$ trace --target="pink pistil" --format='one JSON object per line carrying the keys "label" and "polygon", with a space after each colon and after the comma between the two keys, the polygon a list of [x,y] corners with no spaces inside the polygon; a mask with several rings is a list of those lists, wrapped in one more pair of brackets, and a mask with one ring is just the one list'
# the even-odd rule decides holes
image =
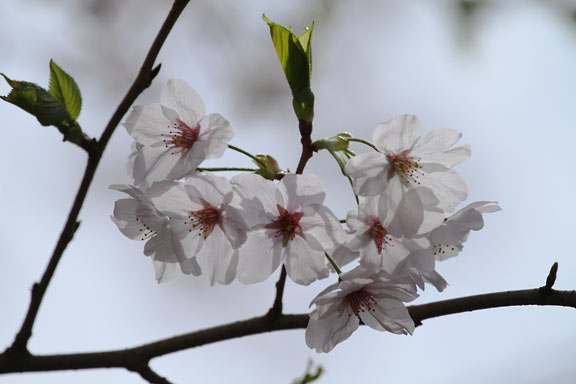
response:
{"label": "pink pistil", "polygon": [[391,239],[386,229],[382,225],[378,218],[372,218],[371,220],[369,229],[367,234],[374,242],[378,250],[378,253],[381,254],[383,249],[384,244],[389,244]]}
{"label": "pink pistil", "polygon": [[222,224],[222,210],[208,204],[204,209],[196,211],[191,211],[188,217],[189,221],[184,222],[184,224],[191,224],[190,232],[197,230],[199,231],[199,236],[203,236],[205,240],[213,231],[215,226]]}
{"label": "pink pistil", "polygon": [[283,246],[287,245],[289,240],[293,240],[297,234],[302,236],[302,229],[300,225],[299,226],[299,221],[304,213],[300,212],[289,213],[284,207],[277,205],[279,216],[264,227],[266,228],[275,230],[275,237],[282,237]]}
{"label": "pink pistil", "polygon": [[193,128],[190,127],[185,123],[179,119],[170,126],[168,126],[168,134],[163,134],[161,135],[168,138],[163,140],[166,148],[172,147],[176,149],[172,154],[179,153],[183,151],[187,151],[191,149],[193,145],[198,139],[200,131],[200,125],[198,124]]}

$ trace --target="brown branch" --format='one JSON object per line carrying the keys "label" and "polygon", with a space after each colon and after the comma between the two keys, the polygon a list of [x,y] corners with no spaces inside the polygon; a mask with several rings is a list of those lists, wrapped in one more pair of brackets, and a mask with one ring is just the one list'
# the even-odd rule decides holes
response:
{"label": "brown branch", "polygon": [[281,315],[283,307],[282,299],[287,275],[286,269],[283,264],[280,277],[276,284],[276,295],[272,306],[269,311],[267,315],[271,317],[271,318],[275,318]]}
{"label": "brown branch", "polygon": [[297,167],[296,174],[302,174],[306,165],[308,161],[312,156],[314,151],[313,143],[311,138],[312,130],[312,123],[304,120],[299,120],[299,128],[301,136],[301,140],[302,148],[301,156]]}
{"label": "brown branch", "polygon": [[175,0],[171,10],[157,35],[131,88],[117,108],[98,142],[91,140],[85,144],[89,157],[83,178],[66,222],[47,267],[39,283],[35,283],[32,288],[30,305],[23,323],[12,344],[6,351],[10,354],[29,354],[27,347],[28,341],[32,335],[32,330],[36,317],[45,294],[64,251],[72,239],[75,232],[79,225],[77,220],[100,160],[102,154],[112,134],[119,123],[139,94],[149,86],[154,76],[158,73],[159,67],[152,68],[160,49],[177,19],[190,0]]}
{"label": "brown branch", "polygon": [[136,373],[140,374],[141,377],[149,382],[149,383],[154,384],[173,384],[165,378],[161,376],[160,376],[151,369],[148,364],[144,364],[143,366],[135,370]]}
{"label": "brown branch", "polygon": [[[308,314],[280,314],[273,319],[266,315],[202,330],[158,341],[129,349],[104,352],[38,356],[27,354],[18,355],[6,353],[0,354],[0,373],[71,370],[101,368],[124,368],[137,372],[153,358],[212,343],[267,332],[306,328],[308,321]],[[424,320],[447,315],[490,308],[530,305],[576,307],[576,291],[562,291],[552,290],[548,293],[543,293],[538,289],[492,293],[449,300],[407,307],[416,325],[421,325]]]}
{"label": "brown branch", "polygon": [[547,277],[546,282],[544,286],[539,289],[543,293],[549,293],[552,289],[557,277],[558,266],[558,262],[555,262],[552,266]]}

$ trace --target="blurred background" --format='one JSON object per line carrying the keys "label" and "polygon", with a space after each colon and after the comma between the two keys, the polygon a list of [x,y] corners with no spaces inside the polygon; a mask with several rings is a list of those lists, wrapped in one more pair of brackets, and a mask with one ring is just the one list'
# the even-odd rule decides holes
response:
{"label": "blurred background", "polygon": [[[498,201],[504,210],[485,216],[485,229],[471,235],[460,256],[437,265],[450,286],[441,294],[428,287],[415,304],[469,295],[542,286],[552,262],[560,262],[556,289],[576,289],[576,262],[573,248],[575,207],[574,159],[576,139],[576,3],[572,1],[304,1],[277,2],[192,0],[159,55],[162,69],[152,86],[139,97],[137,104],[158,103],[161,88],[168,78],[183,78],[203,96],[209,111],[223,114],[237,131],[232,143],[253,153],[272,153],[283,168],[296,169],[300,151],[297,123],[292,110],[290,93],[261,15],[300,32],[314,20],[312,87],[316,97],[314,139],[348,131],[369,140],[376,125],[406,112],[417,115],[424,130],[454,128],[464,133],[461,142],[472,145],[472,158],[457,167],[470,187],[469,202],[480,200]],[[573,309],[527,307],[488,310],[428,320],[411,336],[399,336],[363,328],[328,354],[317,354],[306,347],[303,330],[278,332],[218,343],[152,360],[152,368],[176,383],[289,383],[304,372],[309,358],[326,369],[318,383],[545,383],[568,384],[575,381],[576,326]],[[263,284],[210,287],[206,279],[183,276],[158,286],[151,263],[142,253],[142,244],[124,238],[109,218],[115,200],[125,197],[107,186],[132,182],[124,169],[132,140],[120,126],[108,146],[80,217],[82,223],[59,266],[42,305],[29,347],[36,354],[87,352],[131,347],[167,337],[262,314],[270,308],[279,271]],[[13,79],[32,81],[47,88],[51,58],[76,79],[84,97],[79,121],[86,133],[97,138],[133,80],[154,37],[170,7],[171,1],[112,0],[60,1],[21,0],[0,2],[0,71]],[[26,313],[31,285],[41,277],[65,221],[85,167],[86,157],[81,149],[61,141],[61,134],[10,104],[0,102],[0,125],[5,145],[0,152],[0,201],[4,202],[0,230],[0,350],[11,343]],[[2,375],[0,383],[143,383],[138,375],[122,370],[103,370]],[[353,197],[335,162],[324,152],[314,156],[305,170],[321,175],[327,194],[326,204],[342,219],[354,205]],[[333,280],[324,280],[306,288],[287,282],[284,304],[287,313],[306,313],[310,300]],[[206,166],[251,166],[249,160],[234,152]],[[10,88],[1,81],[0,94],[6,95]]]}

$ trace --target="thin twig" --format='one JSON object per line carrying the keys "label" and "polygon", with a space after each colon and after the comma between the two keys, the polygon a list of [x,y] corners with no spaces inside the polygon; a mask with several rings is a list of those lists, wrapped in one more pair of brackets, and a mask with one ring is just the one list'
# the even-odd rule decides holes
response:
{"label": "thin twig", "polygon": [[539,289],[543,293],[549,293],[552,289],[557,277],[558,266],[558,262],[554,262],[554,263],[551,268],[547,277],[546,282],[544,286]]}
{"label": "thin twig", "polygon": [[[154,342],[133,348],[105,352],[39,356],[29,355],[0,354],[0,373],[74,370],[100,368],[125,368],[135,372],[142,361],[147,362],[156,357],[221,341],[257,334],[274,331],[306,328],[309,318],[309,314],[281,314],[273,319],[266,315],[202,330]],[[502,292],[466,297],[407,307],[416,325],[422,325],[422,320],[453,314],[492,308],[527,305],[576,307],[576,291],[562,291],[552,290],[547,294],[541,293],[539,289]]]}
{"label": "thin twig", "polygon": [[281,315],[283,307],[282,298],[283,300],[283,295],[287,274],[285,266],[283,264],[280,277],[276,284],[276,295],[272,306],[268,312],[268,317],[275,318]]}
{"label": "thin twig", "polygon": [[88,146],[88,161],[84,175],[67,220],[47,267],[39,283],[34,284],[31,294],[31,301],[24,321],[11,346],[6,352],[14,354],[28,354],[27,345],[32,333],[32,329],[39,309],[46,291],[64,251],[71,240],[79,224],[77,220],[81,209],[104,150],[113,132],[134,101],[150,84],[153,78],[157,74],[159,67],[152,69],[160,49],[177,19],[190,0],[175,0],[171,10],[156,37],[132,86],[114,113],[98,142],[92,140]]}
{"label": "thin twig", "polygon": [[147,365],[144,365],[140,368],[135,370],[141,377],[149,382],[149,383],[154,384],[172,384],[170,381],[163,377],[159,375],[155,372],[146,364]]}
{"label": "thin twig", "polygon": [[299,128],[301,136],[302,151],[300,159],[297,167],[296,174],[302,174],[306,165],[308,161],[312,156],[314,151],[313,143],[311,138],[312,130],[312,123],[304,120],[299,120]]}

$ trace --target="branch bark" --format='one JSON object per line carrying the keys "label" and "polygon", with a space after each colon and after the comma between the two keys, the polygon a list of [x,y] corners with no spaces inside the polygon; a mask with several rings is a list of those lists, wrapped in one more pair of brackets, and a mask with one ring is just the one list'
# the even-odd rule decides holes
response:
{"label": "branch bark", "polygon": [[[153,358],[188,349],[226,340],[273,331],[307,328],[308,314],[280,314],[273,320],[267,315],[210,328],[162,340],[128,349],[103,352],[38,356],[27,353],[17,354],[6,352],[0,355],[0,373],[73,370],[101,368],[123,368],[136,372],[148,374],[152,377],[151,372],[159,378],[165,380],[151,371],[141,370],[143,366],[149,368],[147,364]],[[576,307],[576,291],[559,291],[551,289],[546,291],[534,289],[493,293],[448,300],[407,307],[416,325],[421,325],[424,320],[447,315],[492,308],[527,305]]]}
{"label": "branch bark", "polygon": [[163,44],[177,19],[190,0],[175,0],[171,9],[148,52],[140,71],[126,95],[117,108],[105,129],[99,141],[93,139],[88,141],[85,148],[88,152],[88,161],[83,178],[67,220],[47,267],[40,281],[32,287],[30,304],[25,319],[12,344],[6,352],[20,355],[28,354],[27,345],[32,335],[32,329],[44,296],[65,249],[72,239],[79,225],[78,218],[102,155],[112,134],[136,98],[150,85],[153,78],[158,73],[159,67],[153,68],[154,63]]}

